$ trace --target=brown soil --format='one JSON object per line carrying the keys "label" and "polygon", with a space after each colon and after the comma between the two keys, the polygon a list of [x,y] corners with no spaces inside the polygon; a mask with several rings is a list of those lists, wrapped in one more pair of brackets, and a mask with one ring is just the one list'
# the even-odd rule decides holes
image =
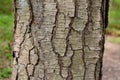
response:
{"label": "brown soil", "polygon": [[120,44],[118,44],[112,43],[108,41],[109,37],[108,36],[105,44],[105,49],[103,61],[103,75],[102,80],[120,80]]}

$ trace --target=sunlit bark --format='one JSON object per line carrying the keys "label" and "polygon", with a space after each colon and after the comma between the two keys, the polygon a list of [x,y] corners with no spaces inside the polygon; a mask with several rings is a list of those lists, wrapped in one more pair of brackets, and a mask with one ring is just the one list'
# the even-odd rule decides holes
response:
{"label": "sunlit bark", "polygon": [[106,16],[106,6],[107,0],[14,0],[14,13],[15,20],[13,48],[13,54],[14,60],[12,76],[12,80],[100,80],[101,78],[102,59],[104,46],[104,36],[105,28],[107,21]]}

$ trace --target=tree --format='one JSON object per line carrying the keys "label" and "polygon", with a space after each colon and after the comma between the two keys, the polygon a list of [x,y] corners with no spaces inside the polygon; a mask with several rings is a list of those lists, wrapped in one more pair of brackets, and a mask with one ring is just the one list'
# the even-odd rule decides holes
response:
{"label": "tree", "polygon": [[12,80],[100,80],[102,72],[101,73],[102,64],[102,60],[104,48],[104,39],[105,27],[107,26],[107,22],[108,0],[14,0],[14,29],[13,50],[13,55],[14,59],[13,63]]}

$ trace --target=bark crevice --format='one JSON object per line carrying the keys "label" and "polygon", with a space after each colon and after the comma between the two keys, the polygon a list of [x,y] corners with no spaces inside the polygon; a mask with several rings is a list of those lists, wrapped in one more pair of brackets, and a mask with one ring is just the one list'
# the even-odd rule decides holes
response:
{"label": "bark crevice", "polygon": [[108,2],[106,2],[110,0],[98,0],[94,1],[90,0],[14,0],[14,31],[13,52],[14,63],[13,67],[12,80],[100,80],[101,78],[102,59],[104,47],[103,45],[104,43],[104,36],[105,28],[108,22],[107,19],[108,6]]}

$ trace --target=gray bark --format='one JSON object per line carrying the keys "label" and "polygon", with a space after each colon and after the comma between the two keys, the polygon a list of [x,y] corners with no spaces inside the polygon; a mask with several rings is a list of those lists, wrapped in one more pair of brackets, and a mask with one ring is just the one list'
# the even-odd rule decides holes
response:
{"label": "gray bark", "polygon": [[106,10],[106,6],[107,0],[14,0],[14,15],[15,19],[14,24],[14,29],[13,50],[13,63],[12,80],[100,80],[101,78],[102,59],[103,55],[104,43],[104,37],[106,22]]}

